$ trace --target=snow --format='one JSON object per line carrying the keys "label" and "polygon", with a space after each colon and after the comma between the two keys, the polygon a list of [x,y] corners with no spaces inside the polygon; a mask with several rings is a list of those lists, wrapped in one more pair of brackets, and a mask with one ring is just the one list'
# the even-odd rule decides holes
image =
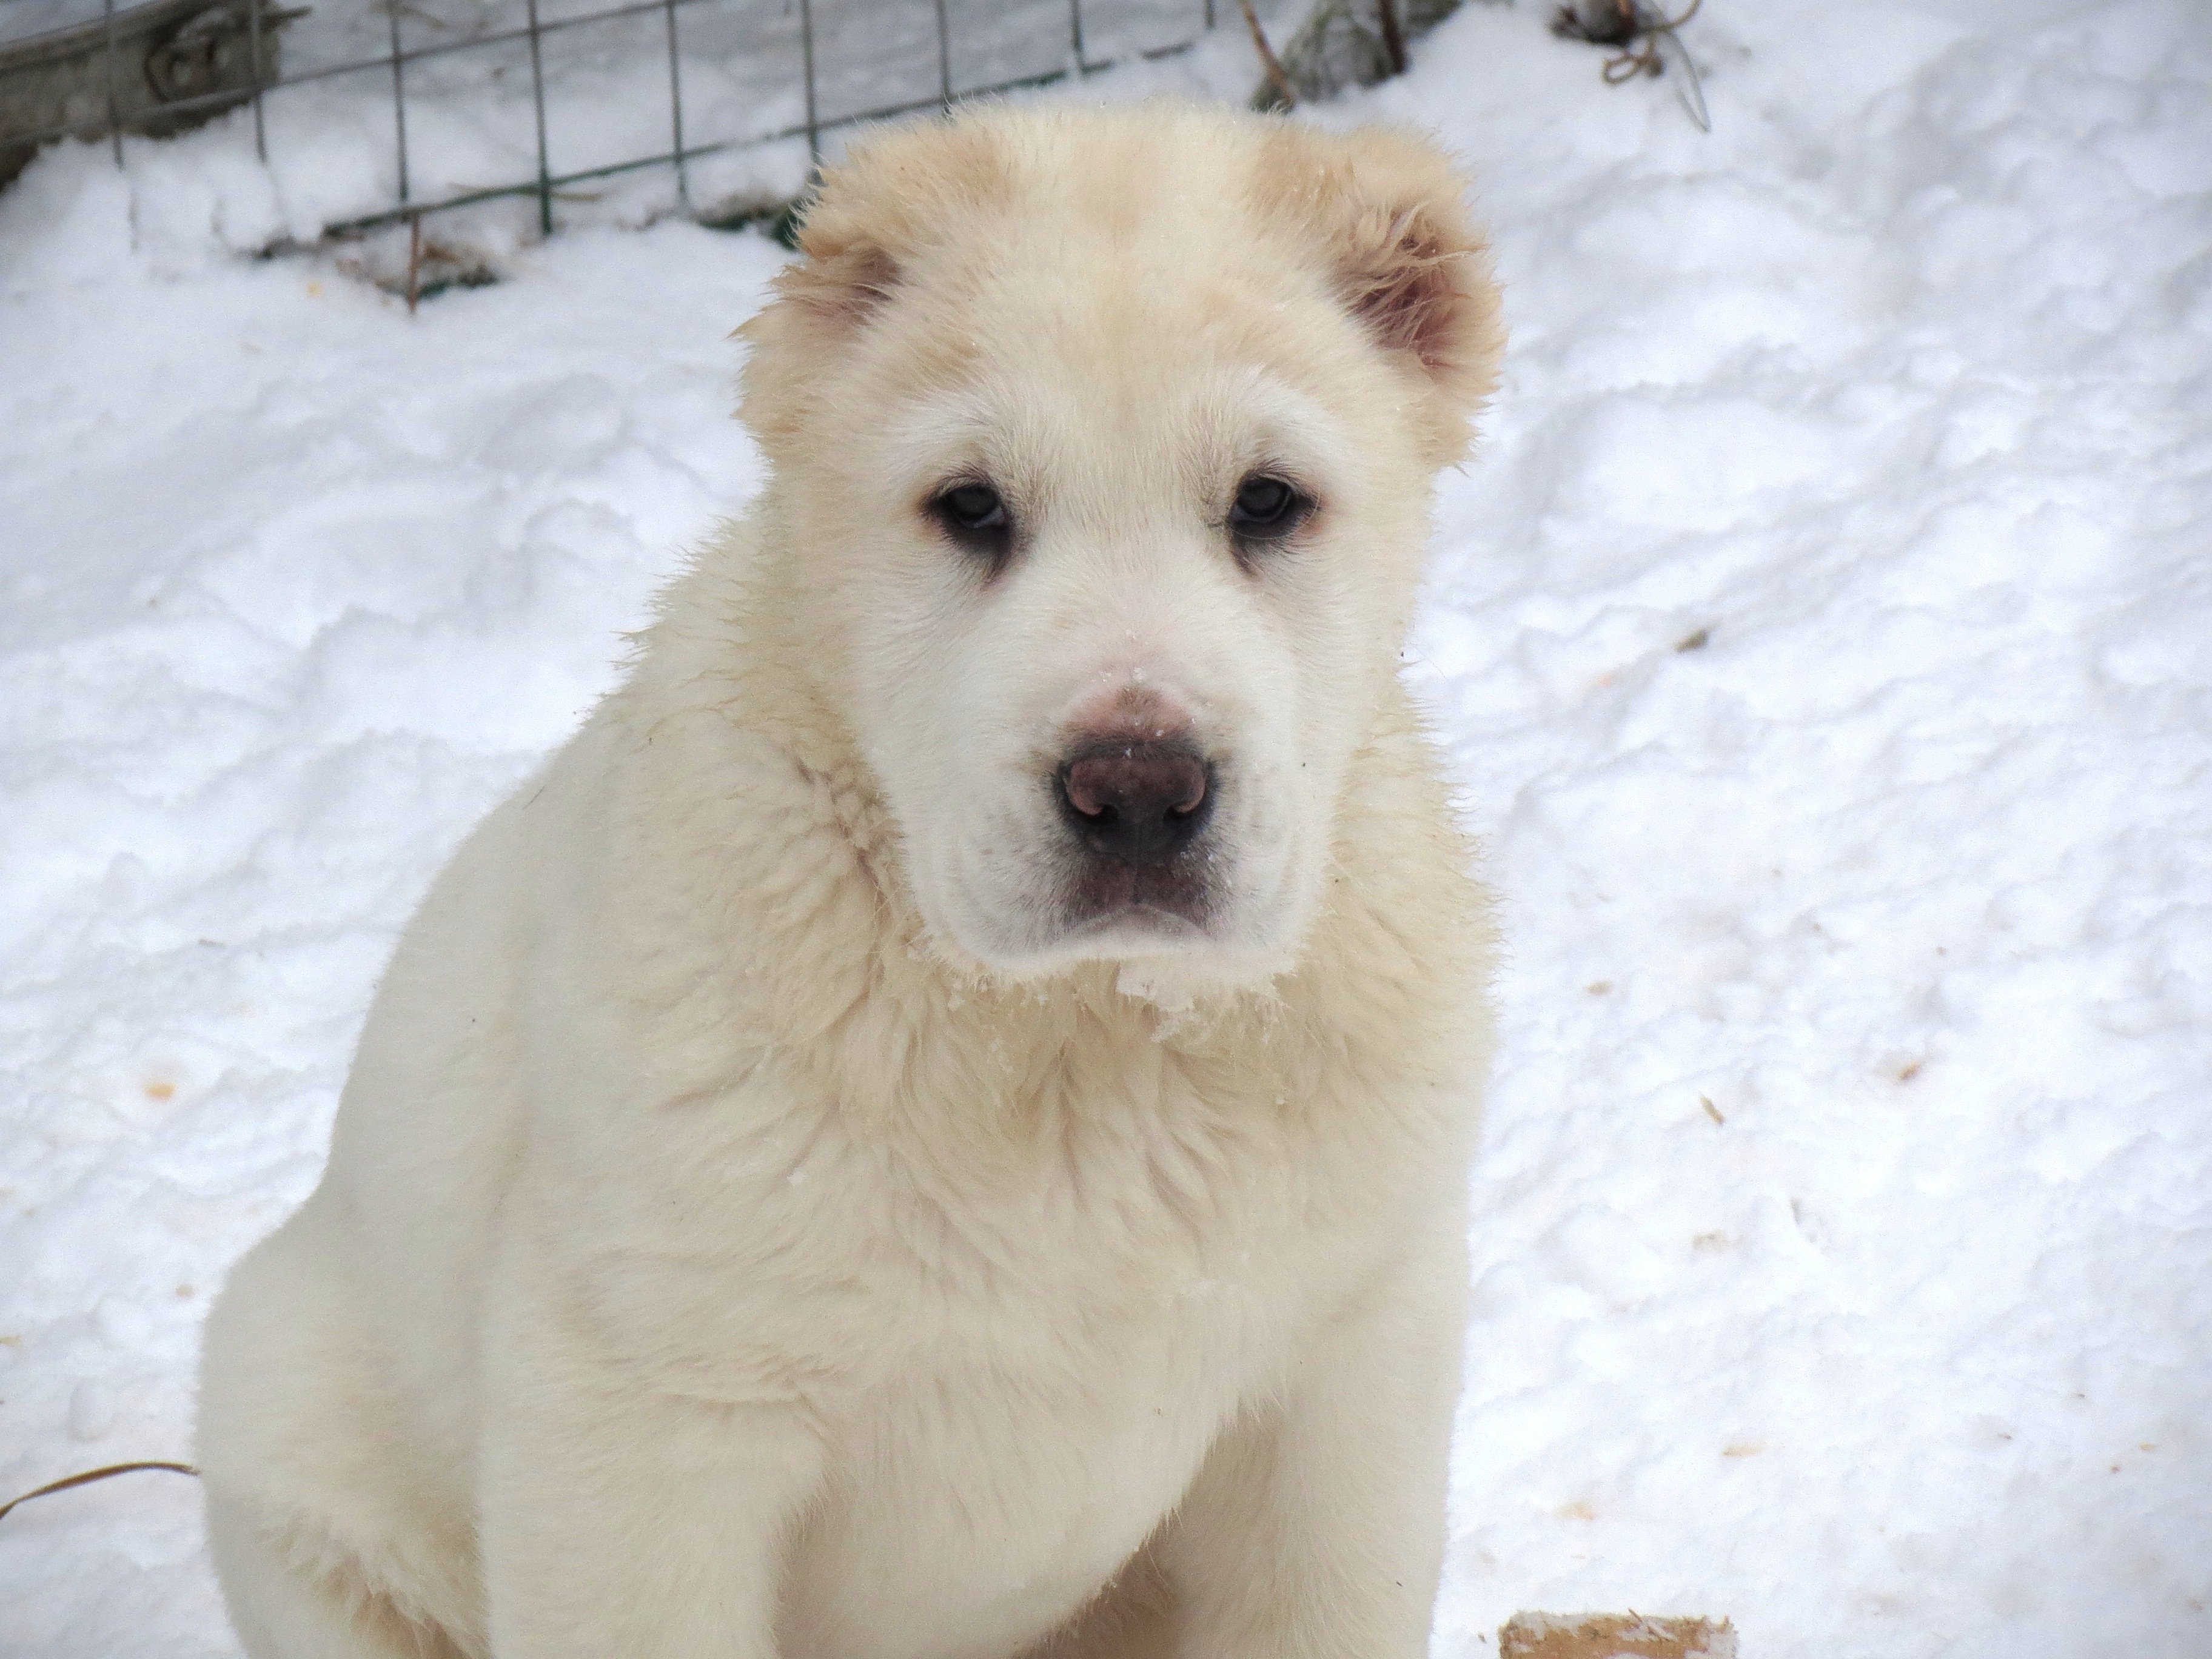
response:
{"label": "snow", "polygon": [[[194,196],[209,205],[216,235],[235,248],[258,247],[281,238],[312,242],[325,225],[378,215],[402,201],[434,202],[538,177],[538,135],[528,25],[533,0],[339,0],[310,7],[279,33],[281,84],[262,100],[267,165],[256,161],[250,114],[230,118],[220,140],[186,146]],[[671,30],[687,150],[738,146],[690,160],[686,182],[693,205],[708,218],[799,192],[809,162],[804,131],[802,18],[796,5],[751,0],[696,0],[582,24],[622,0],[538,0],[549,170],[556,178],[672,152]],[[941,0],[946,53],[938,53],[939,0],[822,0],[814,8],[817,118],[830,125],[868,111],[928,105],[949,82],[964,92],[1066,71],[1073,54],[1067,0]],[[1204,34],[1204,0],[1094,0],[1085,14],[1084,63],[1095,65],[1177,48]],[[659,168],[583,180],[562,189],[558,211],[565,222],[636,222],[674,206],[673,174]],[[536,202],[507,199],[434,222],[434,233],[460,228],[495,256],[537,230]],[[0,40],[100,19],[103,0],[0,0]],[[404,63],[406,171],[403,180],[390,55],[394,41],[415,57]],[[1238,45],[1226,36],[1207,44],[1212,57]]]}
{"label": "snow", "polygon": [[[1664,81],[1605,87],[1596,51],[1551,38],[1540,7],[1469,6],[1419,47],[1411,76],[1316,114],[1431,125],[1471,161],[1496,234],[1516,340],[1482,457],[1443,489],[1431,590],[1410,653],[1506,904],[1504,1041],[1475,1185],[1475,1303],[1437,1655],[1476,1659],[1516,1607],[1731,1616],[1748,1659],[2182,1658],[2212,1652],[2212,42],[2190,0],[1784,0],[1709,5],[1689,28],[1716,128],[1696,132]],[[593,223],[503,251],[505,282],[405,307],[323,261],[240,256],[286,214],[235,118],[173,143],[50,153],[0,199],[0,1497],[92,1463],[185,1452],[196,1326],[228,1263],[307,1191],[373,976],[441,857],[603,690],[658,578],[757,477],[731,403],[729,343],[781,255],[755,235]],[[202,1556],[191,1484],[146,1474],[40,1501],[0,1522],[0,1652],[179,1659],[234,1653]],[[1184,60],[1094,82],[1113,96],[1176,83],[1246,90],[1250,55],[1231,33]]]}

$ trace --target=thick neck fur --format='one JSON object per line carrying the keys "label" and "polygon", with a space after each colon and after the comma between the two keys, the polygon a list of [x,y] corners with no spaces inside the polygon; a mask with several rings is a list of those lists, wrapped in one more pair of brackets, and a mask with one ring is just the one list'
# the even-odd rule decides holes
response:
{"label": "thick neck fur", "polygon": [[624,944],[625,970],[662,1036],[666,1097],[703,1092],[764,1055],[808,1075],[839,1108],[957,1157],[962,1142],[1067,1134],[1102,1096],[1289,1108],[1307,1098],[1456,1090],[1486,1046],[1486,1031],[1468,1030],[1462,986],[1486,971],[1491,929],[1428,747],[1394,678],[1346,778],[1328,890],[1297,964],[1265,988],[1164,999],[1114,963],[1088,964],[1040,983],[1007,984],[949,957],[927,937],[906,890],[898,835],[823,686],[823,665],[797,653],[795,550],[778,546],[773,495],[748,520],[732,525],[669,594],[632,679],[594,721],[598,739],[613,745],[611,798],[595,803],[611,878],[605,926]]}

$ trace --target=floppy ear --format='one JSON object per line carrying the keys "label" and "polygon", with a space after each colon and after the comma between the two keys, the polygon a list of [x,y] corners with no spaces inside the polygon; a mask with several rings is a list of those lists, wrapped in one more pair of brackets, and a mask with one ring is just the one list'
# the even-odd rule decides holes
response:
{"label": "floppy ear", "polygon": [[1278,134],[1289,153],[1276,156],[1273,210],[1292,215],[1307,237],[1318,243],[1339,301],[1379,346],[1424,375],[1432,393],[1427,424],[1439,465],[1459,459],[1468,442],[1468,422],[1494,389],[1504,342],[1498,293],[1486,240],[1464,204],[1464,182],[1443,152],[1425,137],[1375,127],[1339,135],[1287,125]]}
{"label": "floppy ear", "polygon": [[1358,209],[1338,253],[1338,284],[1346,306],[1385,349],[1408,354],[1441,386],[1472,403],[1489,392],[1498,355],[1498,306],[1481,241],[1425,207],[1386,205]]}
{"label": "floppy ear", "polygon": [[799,245],[805,261],[788,266],[774,283],[778,294],[833,328],[850,328],[861,323],[891,295],[900,279],[899,265],[888,251],[863,237],[853,236],[835,240],[826,234],[802,228]]}
{"label": "floppy ear", "polygon": [[799,236],[800,257],[774,279],[775,301],[736,331],[750,347],[741,376],[741,416],[763,441],[769,444],[797,426],[808,406],[810,389],[826,358],[854,335],[893,295],[901,278],[897,261],[874,238],[836,221],[852,216],[831,212],[828,227],[816,222],[822,204],[817,200]]}
{"label": "floppy ear", "polygon": [[766,442],[802,422],[824,364],[898,294],[904,268],[942,239],[942,227],[1005,191],[1006,167],[988,133],[954,122],[927,121],[880,131],[853,146],[842,163],[826,170],[818,191],[805,207],[798,241],[800,257],[776,278],[775,301],[738,331],[751,347],[744,372],[741,416]]}

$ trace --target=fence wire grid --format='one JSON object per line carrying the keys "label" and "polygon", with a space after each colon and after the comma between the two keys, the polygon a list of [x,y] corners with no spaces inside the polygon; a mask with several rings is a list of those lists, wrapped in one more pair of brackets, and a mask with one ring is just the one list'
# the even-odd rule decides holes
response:
{"label": "fence wire grid", "polygon": [[[690,214],[702,162],[804,140],[807,166],[819,162],[825,135],[854,125],[1089,76],[1120,64],[1186,53],[1217,26],[1217,0],[637,0],[585,9],[589,0],[324,0],[297,9],[270,0],[0,0],[0,188],[41,145],[61,139],[107,139],[120,166],[125,133],[170,133],[250,104],[255,154],[265,164],[290,141],[359,174],[380,114],[388,126],[374,185],[363,173],[352,188],[382,197],[381,205],[328,218],[325,235],[352,236],[496,198],[534,198],[538,232],[550,234],[563,191],[653,168],[672,168],[678,204]],[[504,162],[517,173],[479,182],[449,176]]]}

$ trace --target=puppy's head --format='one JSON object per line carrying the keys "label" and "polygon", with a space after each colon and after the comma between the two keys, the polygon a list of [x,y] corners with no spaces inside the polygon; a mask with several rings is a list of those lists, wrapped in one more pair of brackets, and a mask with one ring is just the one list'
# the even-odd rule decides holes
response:
{"label": "puppy's head", "polygon": [[744,413],[769,452],[775,544],[819,676],[897,823],[914,899],[940,948],[1012,978],[1047,975],[1077,961],[1173,958],[1181,975],[1233,983],[1262,979],[1294,960],[1324,879],[1344,775],[1395,665],[1417,582],[1432,473],[1463,454],[1470,416],[1492,386],[1501,340],[1486,258],[1449,163],[1425,141],[1389,131],[1334,135],[1269,118],[1151,105],[1115,110],[989,110],[879,135],[828,176],[776,301],[750,325]]}

